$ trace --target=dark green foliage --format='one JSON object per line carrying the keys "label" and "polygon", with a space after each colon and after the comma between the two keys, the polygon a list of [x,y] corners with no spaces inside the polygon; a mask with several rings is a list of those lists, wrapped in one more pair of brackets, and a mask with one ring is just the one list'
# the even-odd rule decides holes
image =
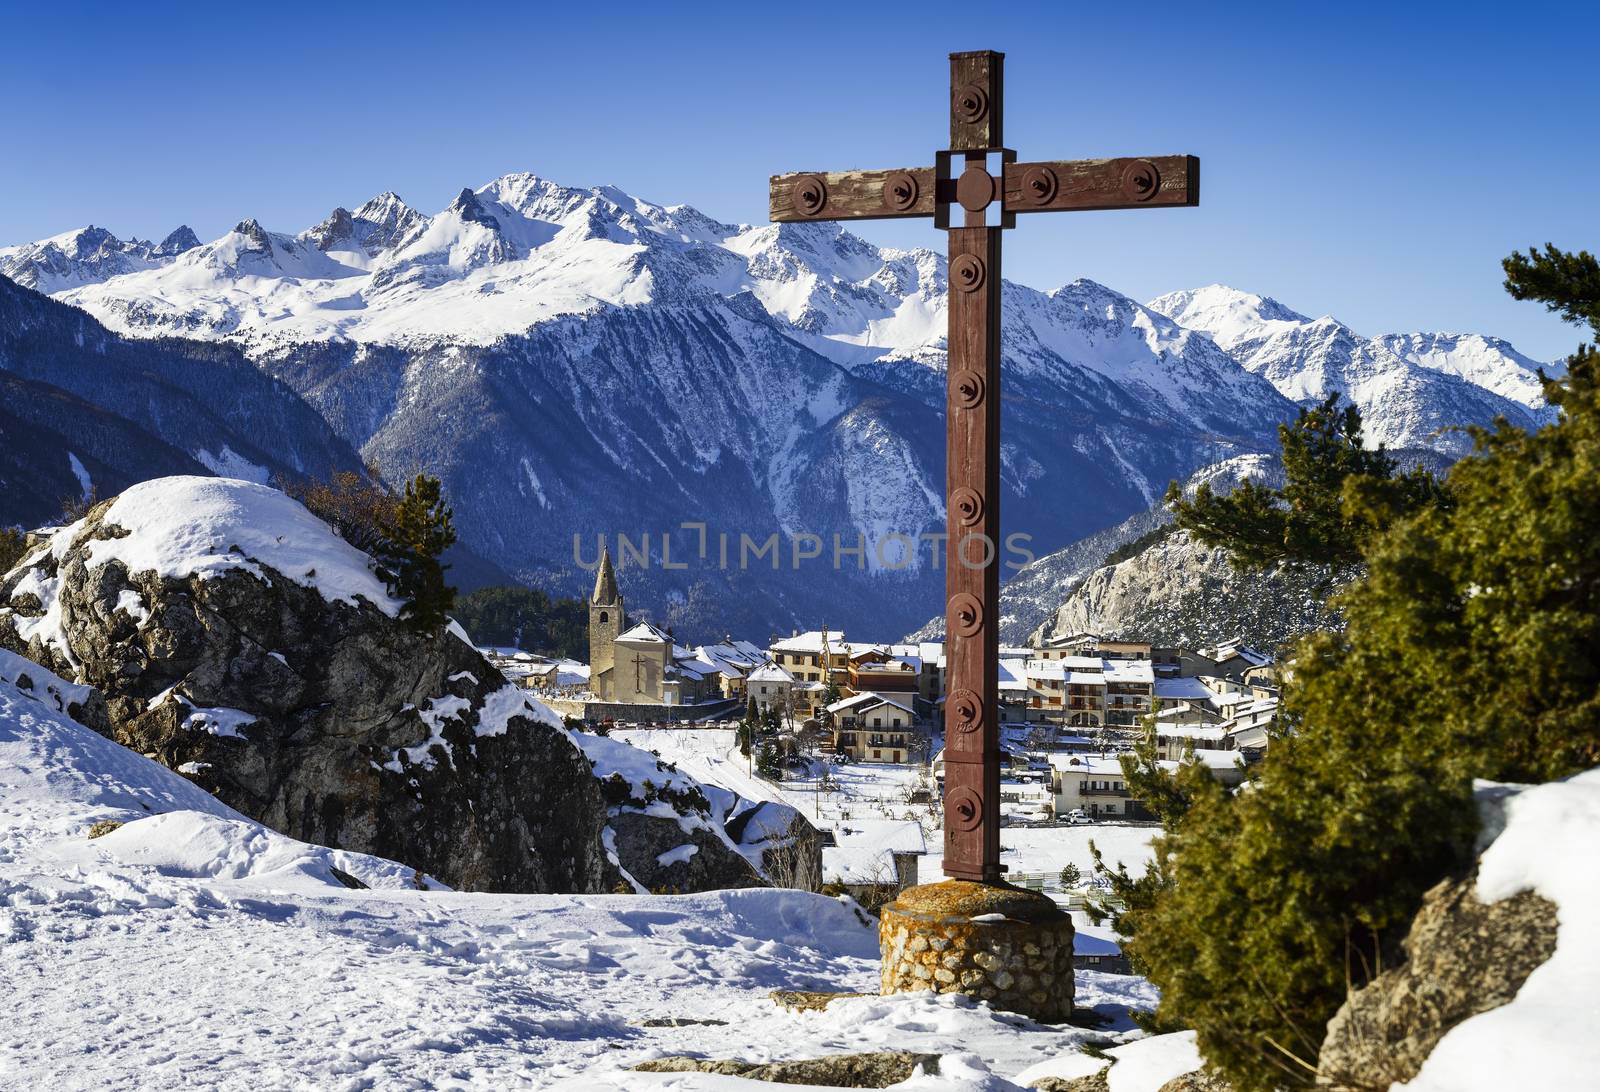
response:
{"label": "dark green foliage", "polygon": [[[1242,1091],[1309,1085],[1324,1026],[1347,994],[1400,955],[1398,943],[1428,888],[1470,860],[1476,821],[1471,795],[1473,777],[1527,782],[1562,777],[1600,762],[1600,466],[1600,354],[1583,348],[1569,360],[1569,380],[1546,390],[1564,412],[1560,422],[1529,435],[1504,424],[1474,431],[1477,452],[1454,467],[1435,497],[1420,487],[1410,500],[1394,504],[1377,463],[1355,474],[1302,474],[1305,491],[1290,505],[1199,506],[1216,541],[1257,559],[1271,546],[1357,552],[1368,573],[1339,596],[1347,630],[1302,641],[1284,695],[1285,720],[1246,792],[1226,793],[1196,767],[1167,776],[1144,750],[1123,762],[1131,790],[1164,821],[1152,867],[1139,878],[1098,865],[1128,908],[1119,918],[1129,956],[1163,991],[1156,1025],[1194,1027],[1204,1055]],[[1506,263],[1521,298],[1540,299],[1571,317],[1600,323],[1600,287],[1587,256],[1531,255]],[[1318,456],[1335,469],[1352,465],[1343,441],[1359,430],[1325,421],[1314,430],[1336,442]],[[1287,532],[1279,540],[1258,532],[1272,519]],[[1590,296],[1563,295],[1575,284]]]}
{"label": "dark green foliage", "polygon": [[[1314,408],[1301,410],[1296,422],[1278,427],[1286,482],[1281,490],[1245,480],[1228,494],[1216,494],[1207,483],[1199,486],[1193,499],[1185,499],[1177,482],[1170,483],[1166,498],[1179,526],[1205,545],[1226,547],[1236,565],[1258,568],[1286,559],[1340,566],[1359,563],[1364,545],[1374,532],[1406,515],[1443,502],[1442,488],[1421,466],[1396,476],[1397,462],[1382,449],[1363,448],[1361,415],[1354,405],[1339,407],[1336,393]],[[1346,504],[1346,494],[1360,498],[1359,504]]]}
{"label": "dark green foliage", "polygon": [[831,681],[826,684],[823,696],[816,718],[818,726],[825,731],[831,731],[833,726],[834,714],[828,711],[828,707],[834,704],[840,700],[840,690],[837,684]]}
{"label": "dark green foliage", "polygon": [[0,528],[0,575],[9,572],[22,558],[25,551],[25,537],[21,531],[9,528]]}
{"label": "dark green foliage", "polygon": [[1076,888],[1080,883],[1082,879],[1081,871],[1076,864],[1068,862],[1061,868],[1058,879],[1061,887],[1068,890]]}
{"label": "dark green foliage", "polygon": [[391,520],[382,527],[384,539],[379,546],[378,556],[393,593],[404,601],[402,616],[420,631],[432,633],[442,629],[454,602],[454,589],[444,582],[445,567],[438,557],[455,542],[451,511],[443,502],[440,480],[420,473],[408,483]]}
{"label": "dark green foliage", "polygon": [[764,740],[756,751],[755,758],[755,769],[757,774],[769,780],[777,780],[781,775],[781,765],[776,745],[770,740]]}
{"label": "dark green foliage", "polygon": [[776,780],[781,777],[782,768],[780,755],[776,744],[771,738],[763,739],[756,753],[755,765],[757,774],[769,780]]}
{"label": "dark green foliage", "polygon": [[1600,338],[1600,262],[1586,250],[1568,254],[1547,243],[1543,254],[1531,247],[1526,255],[1515,253],[1503,261],[1506,289],[1515,299],[1541,301],[1551,311],[1576,324],[1587,324]]}
{"label": "dark green foliage", "polygon": [[752,739],[759,720],[759,712],[755,697],[751,695],[748,700],[745,719],[738,726],[738,738],[741,755],[749,758],[752,753]]}
{"label": "dark green foliage", "polygon": [[494,646],[513,647],[550,656],[583,659],[587,657],[587,605],[582,599],[552,598],[545,591],[518,586],[499,586],[480,589],[462,598],[452,613],[477,643]]}

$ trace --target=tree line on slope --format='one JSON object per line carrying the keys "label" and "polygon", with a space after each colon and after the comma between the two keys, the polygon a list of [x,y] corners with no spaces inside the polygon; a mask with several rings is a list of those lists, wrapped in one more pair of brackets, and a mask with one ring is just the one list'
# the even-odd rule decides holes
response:
{"label": "tree line on slope", "polygon": [[[1126,906],[1118,919],[1130,960],[1162,990],[1153,1026],[1194,1028],[1206,1059],[1244,1092],[1314,1085],[1323,1030],[1349,992],[1404,957],[1399,942],[1429,887],[1472,866],[1477,821],[1472,780],[1531,782],[1564,777],[1600,763],[1600,477],[1600,350],[1583,344],[1569,360],[1565,381],[1543,380],[1560,419],[1532,433],[1508,425],[1469,429],[1475,448],[1441,479],[1397,471],[1387,452],[1363,448],[1359,414],[1330,400],[1281,430],[1286,483],[1280,490],[1250,484],[1222,497],[1202,488],[1191,501],[1169,492],[1177,524],[1247,567],[1288,559],[1362,565],[1365,573],[1335,598],[1347,624],[1343,633],[1316,633],[1297,644],[1282,695],[1282,718],[1267,753],[1240,792],[1226,792],[1199,765],[1164,773],[1148,745],[1123,760],[1130,788],[1163,820],[1152,866],[1141,876],[1099,865]],[[1600,334],[1600,265],[1592,255],[1548,248],[1505,260],[1506,288]]]}

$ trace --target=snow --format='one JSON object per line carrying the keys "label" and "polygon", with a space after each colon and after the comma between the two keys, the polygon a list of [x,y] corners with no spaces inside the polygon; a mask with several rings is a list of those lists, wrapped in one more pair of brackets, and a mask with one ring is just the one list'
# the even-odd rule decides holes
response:
{"label": "snow", "polygon": [[243,730],[256,720],[255,716],[240,710],[221,707],[196,708],[183,721],[181,727],[186,730],[207,732],[219,736],[242,739],[246,738]]}
{"label": "snow", "polygon": [[[275,489],[251,482],[222,478],[177,476],[144,481],[128,487],[101,515],[101,525],[127,532],[117,537],[99,537],[87,544],[87,567],[95,569],[118,560],[131,576],[149,572],[168,579],[210,578],[231,570],[244,570],[270,583],[268,570],[320,593],[328,602],[369,603],[394,618],[402,607],[373,572],[369,557],[348,544],[301,505]],[[35,566],[13,587],[13,598],[29,592],[38,596],[43,612],[37,617],[12,617],[11,623],[22,642],[36,637],[54,646],[70,660],[70,651],[63,633],[59,598],[61,579]],[[89,529],[87,517],[54,533],[47,547],[58,563]],[[143,601],[119,593],[118,606],[142,623]],[[45,557],[41,551],[27,559],[36,564]]]}
{"label": "snow", "polygon": [[56,712],[70,714],[72,707],[86,705],[94,691],[90,686],[68,682],[41,668],[36,664],[0,647],[0,683],[13,687]]}
{"label": "snow", "polygon": [[221,477],[239,479],[266,485],[272,476],[267,468],[254,463],[235,452],[227,444],[223,444],[220,451],[215,454],[204,448],[198,450],[193,454],[198,461]]}
{"label": "snow", "polygon": [[68,453],[69,467],[80,485],[80,498],[86,500],[94,496],[94,487],[90,476],[77,455],[69,451]]}
{"label": "snow", "polygon": [[687,863],[698,851],[698,846],[686,843],[657,855],[656,861],[658,865],[665,866],[681,863]]}
{"label": "snow", "polygon": [[[871,996],[837,1002],[822,1012],[788,1013],[766,997],[773,988],[873,991],[878,977],[876,924],[849,901],[783,890],[718,891],[688,896],[453,893],[400,864],[297,842],[238,815],[179,775],[126,750],[0,680],[0,936],[4,943],[7,1019],[0,1023],[0,1085],[62,1089],[153,1087],[762,1088],[729,1078],[649,1077],[626,1069],[644,1059],[681,1053],[763,1060],[896,1048],[944,1054],[943,1073],[904,1086],[927,1089],[1013,1089],[1010,1078],[1038,1062],[1073,1054],[1085,1043],[1136,1037],[1125,1010],[1154,1002],[1149,986],[1136,978],[1081,972],[1078,999],[1111,1021],[1099,1031],[1036,1025],[954,996]],[[106,818],[125,824],[101,838],[86,839],[87,827]],[[675,1027],[647,1025],[676,1018],[727,1021]],[[35,670],[38,689],[67,685]],[[334,869],[369,886],[347,889]]]}
{"label": "snow", "polygon": [[137,624],[143,625],[150,617],[148,609],[141,594],[133,589],[123,589],[119,592],[115,609],[124,613],[135,620]]}
{"label": "snow", "polygon": [[[180,476],[139,482],[120,494],[103,516],[103,523],[129,532],[122,537],[97,539],[89,545],[89,568],[96,568],[116,559],[132,574],[152,572],[163,578],[209,577],[239,568],[268,580],[265,567],[319,593],[330,602],[368,602],[390,616],[398,616],[401,606],[374,574],[367,556],[342,540],[300,504],[271,487],[235,479]],[[50,548],[61,559],[87,527],[83,520],[55,535]]]}
{"label": "snow", "polygon": [[1463,1021],[1442,1038],[1415,1078],[1402,1087],[1419,1092],[1470,1092],[1514,1087],[1576,1089],[1593,1087],[1600,1070],[1600,1040],[1593,1034],[1600,1017],[1600,869],[1596,864],[1596,845],[1600,843],[1600,768],[1561,781],[1528,788],[1507,800],[1505,826],[1480,858],[1476,895],[1490,903],[1530,889],[1557,904],[1559,921],[1556,951],[1546,963],[1535,969],[1510,1003]]}

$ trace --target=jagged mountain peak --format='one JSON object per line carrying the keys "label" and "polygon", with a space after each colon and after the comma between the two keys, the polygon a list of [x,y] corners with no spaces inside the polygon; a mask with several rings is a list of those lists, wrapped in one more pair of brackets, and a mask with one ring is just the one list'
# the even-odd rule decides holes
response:
{"label": "jagged mountain peak", "polygon": [[415,212],[399,195],[392,191],[385,191],[370,198],[355,211],[354,215],[359,218],[375,221],[380,221],[395,213]]}
{"label": "jagged mountain peak", "polygon": [[254,218],[246,218],[234,226],[230,233],[242,236],[247,240],[250,248],[265,251],[271,251],[271,239],[265,228]]}
{"label": "jagged mountain peak", "polygon": [[151,243],[136,238],[124,241],[105,228],[90,224],[39,241],[0,249],[0,273],[27,287],[50,293],[68,290],[80,285],[147,268],[153,259]]}
{"label": "jagged mountain peak", "polygon": [[175,257],[200,245],[200,241],[189,225],[181,225],[165,237],[161,243],[151,252],[154,256],[164,258]]}
{"label": "jagged mountain peak", "polygon": [[1538,372],[1555,379],[1566,374],[1564,362],[1540,362],[1520,353],[1506,339],[1478,334],[1441,333],[1384,334],[1376,340],[1398,356],[1414,364],[1457,376],[1547,416],[1550,412]]}
{"label": "jagged mountain peak", "polygon": [[1501,415],[1522,426],[1535,426],[1550,415],[1531,364],[1488,349],[1487,342],[1434,335],[1393,335],[1368,339],[1331,315],[1310,319],[1270,299],[1218,285],[1171,294],[1152,301],[1150,306],[1183,325],[1206,333],[1247,369],[1268,379],[1285,396],[1304,405],[1337,393],[1361,409],[1368,441],[1396,447],[1424,447],[1459,454],[1471,446],[1468,438],[1447,428],[1467,422],[1486,423]]}
{"label": "jagged mountain peak", "polygon": [[498,232],[500,225],[499,221],[488,209],[475,191],[469,188],[463,188],[445,212],[457,214],[464,221],[481,224]]}
{"label": "jagged mountain peak", "polygon": [[303,233],[303,237],[324,251],[331,249],[339,242],[352,238],[355,229],[353,216],[349,210],[341,206],[335,208],[325,220]]}

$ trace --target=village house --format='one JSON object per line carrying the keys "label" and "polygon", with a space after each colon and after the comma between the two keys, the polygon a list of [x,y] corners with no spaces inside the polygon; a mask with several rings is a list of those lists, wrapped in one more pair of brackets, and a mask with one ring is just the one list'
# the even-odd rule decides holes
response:
{"label": "village house", "polygon": [[825,707],[833,722],[833,752],[864,762],[905,763],[918,758],[921,750],[920,734],[915,726],[915,716],[908,702],[870,693],[862,693],[843,699]]}
{"label": "village house", "polygon": [[[1055,813],[1059,816],[1081,811],[1092,818],[1136,820],[1148,820],[1154,817],[1130,792],[1118,757],[1061,753],[1048,756],[1052,768],[1051,785]],[[1244,776],[1239,753],[1231,751],[1208,750],[1191,752],[1177,759],[1162,760],[1158,764],[1164,769],[1175,772],[1181,762],[1193,762],[1206,766],[1223,785],[1231,787],[1241,783]]]}
{"label": "village house", "polygon": [[852,651],[849,656],[847,690],[853,694],[870,693],[893,694],[911,699],[920,695],[920,663],[913,658],[892,656],[885,647],[870,646],[860,651]]}
{"label": "village house", "polygon": [[750,673],[746,681],[747,695],[754,700],[759,711],[777,710],[784,711],[789,709],[796,684],[794,676],[784,668],[772,662],[768,661]]}

